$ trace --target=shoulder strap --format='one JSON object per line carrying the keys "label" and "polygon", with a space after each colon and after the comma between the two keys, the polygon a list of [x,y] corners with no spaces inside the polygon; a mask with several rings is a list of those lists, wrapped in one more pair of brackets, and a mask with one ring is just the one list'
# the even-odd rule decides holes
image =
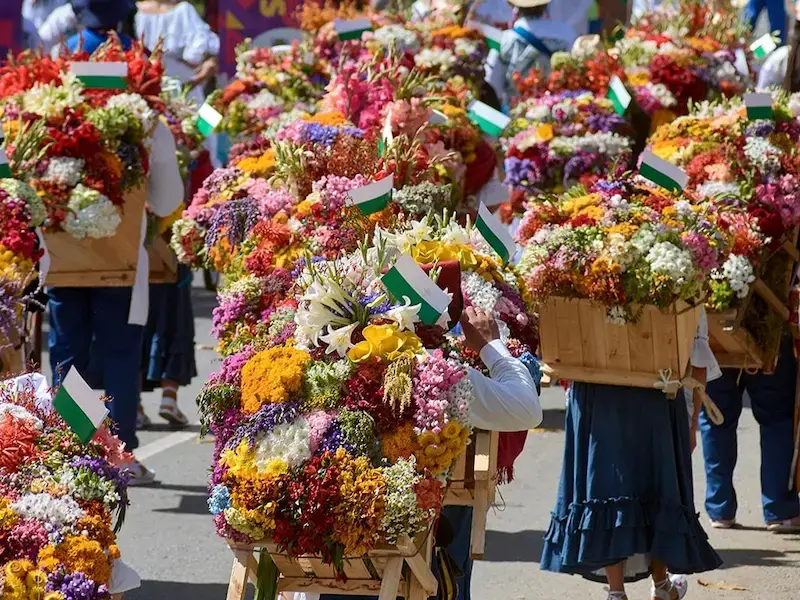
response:
{"label": "shoulder strap", "polygon": [[552,57],[553,52],[546,46],[542,40],[526,29],[522,27],[514,27],[513,31],[525,41],[532,46],[542,54],[548,57]]}

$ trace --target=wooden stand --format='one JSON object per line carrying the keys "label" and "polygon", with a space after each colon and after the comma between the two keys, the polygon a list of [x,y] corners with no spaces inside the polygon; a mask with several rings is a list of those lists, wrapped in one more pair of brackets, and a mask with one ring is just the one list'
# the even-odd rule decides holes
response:
{"label": "wooden stand", "polygon": [[477,430],[472,437],[472,442],[461,455],[455,465],[449,486],[444,497],[444,505],[473,506],[471,534],[471,554],[474,559],[480,559],[484,556],[487,518],[488,509],[495,500],[497,481],[497,469],[499,433]]}
{"label": "wooden stand", "polygon": [[0,352],[0,372],[4,375],[17,375],[25,370],[25,358],[21,349],[9,348]]}
{"label": "wooden stand", "polygon": [[45,282],[47,286],[64,287],[122,287],[134,285],[140,245],[142,240],[141,230],[146,200],[146,188],[142,187],[127,194],[122,209],[122,220],[115,235],[109,238],[80,240],[65,232],[45,232],[44,236],[51,260],[50,269]]}
{"label": "wooden stand", "polygon": [[634,313],[639,315],[638,322],[621,325],[608,322],[606,307],[593,304],[587,299],[569,299],[561,297],[550,297],[540,310],[540,347],[544,364],[542,370],[553,378],[601,384],[651,388],[662,379],[662,373],[674,380],[681,380],[687,367],[700,316],[700,308],[677,304],[671,312],[662,312],[654,306],[633,307]]}
{"label": "wooden stand", "polygon": [[177,282],[177,277],[178,263],[177,258],[167,242],[161,237],[157,237],[148,249],[149,269],[149,283],[173,283]]}
{"label": "wooden stand", "polygon": [[[268,552],[280,574],[276,591],[363,596],[379,595],[379,600],[394,600],[398,596],[413,600],[425,600],[437,592],[437,581],[430,568],[433,544],[433,533],[421,537],[415,542],[406,537],[399,539],[396,545],[378,547],[364,557],[345,560],[344,570],[347,581],[337,581],[333,566],[323,563],[320,557],[302,557],[296,559],[279,553],[276,544],[269,539],[252,545],[229,543],[234,555],[234,559],[226,600],[243,600],[246,593],[248,580],[257,585],[258,560],[254,552]],[[404,566],[408,569],[410,584],[407,588],[404,584]]]}

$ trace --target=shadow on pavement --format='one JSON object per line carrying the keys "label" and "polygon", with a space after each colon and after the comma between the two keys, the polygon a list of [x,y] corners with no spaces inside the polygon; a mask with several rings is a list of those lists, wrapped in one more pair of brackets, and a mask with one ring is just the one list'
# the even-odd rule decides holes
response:
{"label": "shadow on pavement", "polygon": [[178,506],[171,508],[166,508],[154,509],[153,512],[160,513],[207,515],[209,514],[209,509],[207,503],[207,496],[205,492],[201,495],[189,495],[181,494]]}
{"label": "shadow on pavement", "polygon": [[503,532],[491,530],[486,530],[486,551],[483,560],[489,562],[523,562],[538,563],[541,556],[545,532],[536,530],[526,530],[515,532]]}
{"label": "shadow on pavement", "polygon": [[212,318],[212,311],[218,305],[216,295],[203,289],[199,289],[193,286],[191,295],[192,299],[192,307],[195,318],[203,318],[208,319]]}
{"label": "shadow on pavement", "polygon": [[550,431],[563,431],[565,427],[565,415],[566,411],[562,409],[545,409],[543,412],[543,419],[541,424],[536,428],[531,431],[536,432],[537,430]]}
{"label": "shadow on pavement", "polygon": [[[226,597],[227,585],[215,583],[202,584],[179,582],[168,582],[144,580],[140,588],[124,594],[125,600],[219,600]],[[252,597],[252,590],[249,591],[248,598]]]}
{"label": "shadow on pavement", "polygon": [[190,485],[170,484],[158,482],[155,484],[148,487],[148,489],[155,490],[176,491],[197,494],[207,495],[208,491],[207,486],[201,485]]}
{"label": "shadow on pavement", "polygon": [[724,549],[714,548],[723,560],[723,564],[720,568],[724,570],[743,566],[776,567],[781,566],[785,567],[792,563],[797,562],[800,558],[796,555],[800,554],[800,549],[789,551],[782,551],[762,549]]}

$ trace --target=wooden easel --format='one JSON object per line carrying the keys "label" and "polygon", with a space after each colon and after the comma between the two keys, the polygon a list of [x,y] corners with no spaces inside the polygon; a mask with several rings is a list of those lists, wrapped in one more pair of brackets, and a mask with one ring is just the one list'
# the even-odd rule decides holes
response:
{"label": "wooden easel", "polygon": [[[438,583],[431,570],[431,562],[433,547],[433,534],[419,536],[415,542],[405,536],[401,537],[395,545],[385,545],[376,548],[363,557],[344,560],[345,581],[337,580],[334,568],[317,556],[294,558],[281,553],[274,542],[266,540],[253,544],[238,544],[229,542],[234,558],[226,600],[244,600],[248,582],[257,585],[258,560],[256,553],[267,552],[280,573],[276,592],[298,592],[363,596],[379,595],[379,600],[393,600],[397,597],[404,597],[408,600],[424,600],[437,593]],[[408,578],[408,585],[403,585],[406,581],[404,569]]]}

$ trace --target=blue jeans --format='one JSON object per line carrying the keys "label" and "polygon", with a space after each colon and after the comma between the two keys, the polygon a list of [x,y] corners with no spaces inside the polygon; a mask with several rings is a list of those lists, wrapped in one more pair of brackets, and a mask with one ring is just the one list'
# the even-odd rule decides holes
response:
{"label": "blue jeans", "polygon": [[722,377],[708,384],[707,392],[719,407],[724,417],[724,423],[718,426],[711,423],[703,409],[700,416],[700,425],[707,483],[705,508],[711,520],[733,520],[737,510],[737,499],[733,484],[733,474],[737,459],[737,427],[742,408],[743,394],[746,389],[751,399],[753,413],[760,430],[761,462],[761,484],[763,515],[766,522],[787,520],[800,515],[797,493],[788,488],[794,442],[793,435],[793,423],[797,365],[790,336],[784,336],[781,343],[780,356],[776,371],[772,376],[760,373],[751,376],[737,369],[724,369]]}
{"label": "blue jeans", "polygon": [[784,0],[749,0],[745,10],[744,17],[753,29],[761,13],[766,8],[767,8],[770,27],[770,31],[780,31],[781,45],[786,44],[787,30],[786,24],[787,16]]}
{"label": "blue jeans", "polygon": [[[442,514],[451,524],[453,531],[453,539],[446,549],[451,557],[463,574],[463,579],[457,582],[459,590],[456,600],[470,600],[471,596],[470,586],[473,562],[470,549],[472,516],[472,508],[465,506],[447,506],[442,509]],[[350,600],[360,597],[347,595],[322,595],[320,600]],[[366,600],[377,600],[374,596]],[[436,574],[436,568],[433,573]]]}
{"label": "blue jeans", "polygon": [[132,288],[126,287],[103,288],[48,288],[50,317],[49,350],[54,385],[58,385],[73,365],[94,389],[102,389],[114,400],[109,403],[110,414],[117,427],[116,433],[130,452],[138,446],[136,435],[136,418],[139,399],[143,327],[127,324]]}

